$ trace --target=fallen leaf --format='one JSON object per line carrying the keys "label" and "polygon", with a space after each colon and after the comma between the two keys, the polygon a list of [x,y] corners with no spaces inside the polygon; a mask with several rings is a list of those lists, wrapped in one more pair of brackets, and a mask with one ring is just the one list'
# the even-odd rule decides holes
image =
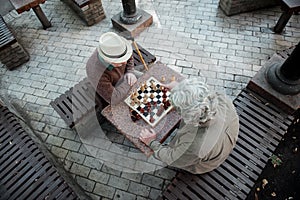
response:
{"label": "fallen leaf", "polygon": [[264,188],[268,183],[269,182],[265,179],[263,179],[262,182],[262,186],[263,190]]}

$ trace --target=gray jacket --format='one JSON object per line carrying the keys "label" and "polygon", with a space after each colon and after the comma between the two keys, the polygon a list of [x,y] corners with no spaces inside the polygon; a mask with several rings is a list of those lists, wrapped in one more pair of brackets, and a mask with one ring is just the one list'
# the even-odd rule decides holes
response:
{"label": "gray jacket", "polygon": [[239,120],[234,106],[231,100],[223,95],[217,97],[219,102],[216,117],[208,126],[200,127],[195,127],[182,122],[178,131],[177,132],[175,137],[171,140],[170,144],[165,146],[156,141],[151,141],[150,146],[154,152],[154,157],[173,167],[180,168],[195,174],[202,174],[217,168],[229,155],[236,143],[239,130]]}

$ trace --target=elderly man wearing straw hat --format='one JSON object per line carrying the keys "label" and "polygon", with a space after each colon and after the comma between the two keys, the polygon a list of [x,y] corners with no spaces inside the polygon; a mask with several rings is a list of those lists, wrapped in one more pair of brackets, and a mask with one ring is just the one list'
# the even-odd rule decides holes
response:
{"label": "elderly man wearing straw hat", "polygon": [[209,90],[207,85],[202,82],[199,78],[186,79],[178,84],[172,83],[166,86],[170,88],[172,92],[170,98],[172,103],[181,115],[183,119],[177,132],[173,139],[170,141],[169,145],[163,145],[155,140],[156,134],[154,130],[145,129],[141,131],[140,138],[143,142],[152,148],[154,152],[154,157],[162,161],[171,166],[182,169],[195,174],[202,174],[217,168],[228,156],[236,143],[239,131],[239,120],[235,108],[230,99],[223,94],[215,92]]}
{"label": "elderly man wearing straw hat", "polygon": [[141,72],[134,70],[134,63],[132,55],[133,51],[132,49],[131,42],[113,32],[108,32],[101,35],[99,40],[99,44],[97,48],[89,59],[86,66],[86,70],[88,78],[98,94],[102,97],[103,102],[102,108],[109,104],[116,104],[120,102],[125,96],[128,92],[130,88],[137,80],[137,76],[141,76]]}

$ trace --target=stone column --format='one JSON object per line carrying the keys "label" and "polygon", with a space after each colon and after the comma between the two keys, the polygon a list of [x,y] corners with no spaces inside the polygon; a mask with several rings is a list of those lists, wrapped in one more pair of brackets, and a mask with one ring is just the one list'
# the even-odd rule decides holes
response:
{"label": "stone column", "polygon": [[150,26],[153,22],[153,20],[152,16],[148,13],[141,9],[137,9],[136,7],[135,0],[122,0],[123,11],[122,11],[114,16],[113,16],[111,20],[112,20],[113,27],[122,32],[125,31],[129,33],[133,37],[140,33],[141,32],[146,28]]}
{"label": "stone column", "polygon": [[120,17],[121,21],[126,24],[133,24],[137,22],[142,16],[137,10],[136,7],[135,0],[122,0],[123,12],[121,12]]}
{"label": "stone column", "polygon": [[287,58],[283,64],[281,63],[275,63],[271,64],[274,66],[268,68],[266,72],[266,78],[269,84],[271,85],[273,89],[285,95],[291,95],[298,94],[300,91],[300,41],[299,43],[288,58]]}

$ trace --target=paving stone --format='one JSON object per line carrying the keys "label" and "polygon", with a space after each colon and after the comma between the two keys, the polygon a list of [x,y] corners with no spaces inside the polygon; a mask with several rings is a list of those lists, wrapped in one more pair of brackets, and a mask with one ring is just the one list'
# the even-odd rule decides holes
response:
{"label": "paving stone", "polygon": [[76,136],[76,133],[74,131],[67,129],[58,129],[60,130],[59,135],[59,136],[67,139],[74,140]]}
{"label": "paving stone", "polygon": [[101,171],[106,173],[118,176],[121,176],[121,171],[114,169],[108,166],[104,163],[104,165],[102,167]]}
{"label": "paving stone", "polygon": [[127,191],[126,190],[128,189],[130,181],[126,179],[119,177],[111,175],[108,182],[108,186],[109,185],[119,189]]}
{"label": "paving stone", "polygon": [[107,184],[109,180],[111,175],[108,174],[100,171],[98,170],[92,169],[89,175],[89,179],[94,180],[101,183],[106,184]]}
{"label": "paving stone", "polygon": [[105,197],[112,199],[114,196],[116,189],[112,187],[108,186],[104,184],[98,183],[97,182],[93,192],[94,193],[99,195]]}
{"label": "paving stone", "polygon": [[66,139],[65,139],[62,145],[62,147],[72,151],[78,151],[80,147],[81,143]]}
{"label": "paving stone", "polygon": [[145,185],[134,182],[130,182],[130,186],[129,187],[128,192],[132,192],[131,193],[145,197],[149,197],[148,196],[150,192],[150,188],[149,186],[145,186]]}
{"label": "paving stone", "polygon": [[103,163],[103,162],[96,158],[88,156],[86,156],[83,164],[86,166],[91,168],[92,169],[99,170],[97,171],[101,170]]}
{"label": "paving stone", "polygon": [[63,139],[59,137],[51,135],[49,135],[46,141],[47,143],[52,144],[56,146],[61,146],[63,142]]}
{"label": "paving stone", "polygon": [[117,190],[114,196],[114,199],[125,200],[134,200],[136,199],[136,195],[132,194],[129,193],[124,191],[118,190]]}
{"label": "paving stone", "polygon": [[67,156],[66,159],[71,161],[74,162],[81,164],[82,164],[85,158],[85,155],[75,152],[71,151],[69,151]]}
{"label": "paving stone", "polygon": [[137,182],[140,182],[142,178],[142,173],[134,173],[124,172],[123,170],[121,177],[123,177],[123,178]]}
{"label": "paving stone", "polygon": [[142,180],[142,182],[140,182],[151,187],[158,188],[156,189],[161,189],[163,184],[163,181],[165,181],[161,178],[159,178],[155,176],[147,174],[144,174]]}
{"label": "paving stone", "polygon": [[175,178],[175,176],[177,172],[175,170],[166,168],[159,168],[159,169],[155,171],[154,175],[161,178],[165,179],[169,179],[170,181],[174,176]]}
{"label": "paving stone", "polygon": [[63,160],[66,156],[68,152],[68,150],[66,150],[66,149],[55,146],[52,146],[51,148],[51,152],[55,154],[53,155],[55,155],[59,158],[63,158]]}
{"label": "paving stone", "polygon": [[88,175],[90,171],[90,169],[89,168],[79,164],[75,163],[73,163],[71,167],[70,172],[74,173],[74,174],[84,177],[88,177]]}
{"label": "paving stone", "polygon": [[154,200],[158,199],[159,195],[160,197],[161,192],[162,191],[154,188],[151,188],[150,190],[149,199]]}

